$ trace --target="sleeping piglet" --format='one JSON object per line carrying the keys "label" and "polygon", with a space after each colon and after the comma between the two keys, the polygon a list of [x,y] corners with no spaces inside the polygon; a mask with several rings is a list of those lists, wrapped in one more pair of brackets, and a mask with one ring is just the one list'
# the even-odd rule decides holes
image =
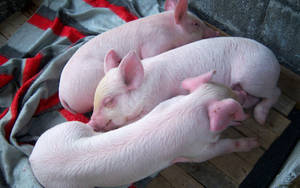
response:
{"label": "sleeping piglet", "polygon": [[162,101],[177,95],[183,94],[186,92],[179,86],[181,81],[189,77],[193,77],[214,69],[219,73],[213,79],[214,82],[220,83],[232,88],[239,93],[243,100],[241,102],[245,108],[250,107],[255,105],[254,112],[254,117],[261,125],[265,122],[268,112],[271,107],[277,100],[280,94],[277,84],[280,72],[280,66],[274,54],[265,46],[253,40],[239,37],[218,37],[201,40],[191,43],[163,53],[154,57],[148,58],[141,61],[134,52],[130,52],[120,63],[115,61],[113,57],[117,56],[116,52],[112,50],[108,53],[105,63],[106,69],[106,75],[100,82],[96,90],[94,104],[94,110],[89,124],[96,130],[109,130],[123,126],[142,117]]}
{"label": "sleeping piglet", "polygon": [[177,162],[201,162],[226,153],[248,151],[257,146],[258,142],[255,138],[225,139],[219,139],[220,133],[230,125],[238,123],[246,118],[241,105],[236,101],[236,97],[232,90],[220,84],[208,83],[213,73],[209,72],[200,76],[183,81],[182,87],[192,92],[187,95],[178,96],[163,102],[156,107],[151,112],[141,119],[129,125],[106,133],[94,132],[91,127],[79,122],[67,122],[53,127],[40,136],[29,159],[34,174],[40,183],[47,188],[92,188],[98,186],[110,187],[128,184],[144,178]]}
{"label": "sleeping piglet", "polygon": [[188,0],[179,0],[177,4],[175,0],[166,0],[165,7],[165,12],[136,20],[127,23],[98,35],[79,48],[66,64],[62,72],[59,85],[59,97],[63,107],[74,113],[83,113],[92,111],[93,107],[94,95],[97,85],[104,75],[104,69],[103,62],[108,51],[113,48],[118,55],[113,57],[116,61],[120,61],[130,50],[135,50],[139,58],[143,59],[147,57],[153,56],[174,48],[203,38],[214,37],[217,33],[205,25],[202,21],[192,14],[187,12],[188,4]]}

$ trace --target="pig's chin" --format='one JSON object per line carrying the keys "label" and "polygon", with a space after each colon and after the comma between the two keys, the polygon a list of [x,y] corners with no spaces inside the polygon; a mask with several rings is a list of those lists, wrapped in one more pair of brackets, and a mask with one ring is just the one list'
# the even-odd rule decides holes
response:
{"label": "pig's chin", "polygon": [[118,128],[119,127],[115,124],[114,124],[112,120],[109,120],[102,129],[101,131],[107,132],[108,131],[113,130]]}
{"label": "pig's chin", "polygon": [[134,116],[130,116],[126,117],[126,122],[125,122],[121,125],[118,124],[113,122],[113,120],[110,120],[106,123],[104,127],[102,127],[100,131],[106,132],[109,131],[114,130],[120,128],[124,126],[126,126],[140,119],[144,116],[145,112],[142,110],[138,115]]}

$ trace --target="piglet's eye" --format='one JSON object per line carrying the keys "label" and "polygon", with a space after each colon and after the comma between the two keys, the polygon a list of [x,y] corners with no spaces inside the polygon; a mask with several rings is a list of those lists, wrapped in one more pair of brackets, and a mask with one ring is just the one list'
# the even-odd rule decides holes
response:
{"label": "piglet's eye", "polygon": [[196,22],[193,22],[193,25],[196,26],[200,26],[200,24]]}
{"label": "piglet's eye", "polygon": [[103,104],[106,108],[110,108],[114,107],[115,103],[115,99],[111,97],[108,97],[104,99]]}

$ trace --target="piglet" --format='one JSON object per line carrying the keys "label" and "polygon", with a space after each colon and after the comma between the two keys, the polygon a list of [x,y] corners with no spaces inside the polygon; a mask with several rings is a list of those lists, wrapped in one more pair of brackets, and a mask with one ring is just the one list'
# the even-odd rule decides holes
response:
{"label": "piglet", "polygon": [[141,61],[135,53],[131,52],[119,63],[115,61],[113,57],[117,55],[112,49],[108,54],[105,63],[107,68],[105,77],[101,80],[96,90],[94,101],[94,110],[89,125],[93,126],[95,130],[109,130],[123,126],[142,117],[162,101],[177,95],[186,93],[179,85],[185,78],[197,76],[213,69],[219,73],[212,80],[216,82],[232,88],[239,93],[240,102],[246,107],[250,107],[255,105],[254,112],[254,117],[259,123],[264,124],[269,110],[279,97],[280,93],[277,83],[280,72],[280,66],[275,56],[268,48],[253,40],[239,37],[217,37],[197,41]]}
{"label": "piglet", "polygon": [[143,59],[147,57],[153,56],[174,48],[203,38],[212,37],[217,36],[216,32],[206,26],[202,21],[192,14],[187,11],[188,4],[187,0],[179,0],[177,4],[175,0],[167,0],[164,7],[167,11],[159,14],[150,16],[129,22],[99,35],[89,41],[77,50],[76,52],[67,63],[62,72],[59,85],[59,97],[63,107],[74,113],[83,113],[92,111],[93,107],[94,95],[97,85],[104,75],[104,69],[103,62],[108,51],[113,48],[119,56],[112,56],[117,63],[131,50],[135,50],[139,58]]}
{"label": "piglet", "polygon": [[219,139],[220,133],[230,125],[243,120],[247,117],[244,113],[241,105],[236,101],[236,97],[232,90],[222,85],[212,83],[208,83],[213,73],[209,72],[196,78],[183,81],[182,86],[191,93],[184,96],[178,96],[163,102],[156,107],[151,112],[141,119],[127,126],[105,133],[95,133],[91,127],[79,122],[68,122],[55,126],[44,133],[38,140],[29,159],[34,174],[40,183],[47,188],[92,188],[98,186],[110,187],[128,184],[144,178],[177,162],[201,162],[226,153],[248,151],[259,145],[255,138],[225,139]]}

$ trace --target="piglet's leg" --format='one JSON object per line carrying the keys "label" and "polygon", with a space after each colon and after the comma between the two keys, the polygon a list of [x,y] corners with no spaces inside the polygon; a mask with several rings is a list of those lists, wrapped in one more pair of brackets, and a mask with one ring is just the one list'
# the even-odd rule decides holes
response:
{"label": "piglet's leg", "polygon": [[210,130],[215,132],[216,131],[221,131],[225,129],[230,125],[234,125],[233,121],[242,121],[248,118],[248,115],[245,114],[242,107],[238,102],[233,99],[229,98],[230,99],[226,99],[219,101],[212,102],[208,107],[208,113],[210,121]]}
{"label": "piglet's leg", "polygon": [[254,148],[258,147],[259,145],[257,138],[241,138],[237,139],[222,139],[217,142],[213,144],[208,148],[208,152],[209,152],[211,158],[224,154],[228,153],[237,152],[247,152]]}
{"label": "piglet's leg", "polygon": [[229,153],[236,152],[247,152],[254,148],[258,147],[260,145],[259,144],[256,138],[241,138],[239,139],[222,139],[215,143],[210,144],[206,147],[205,151],[202,152],[200,156],[193,159],[189,161],[183,161],[186,162],[201,162],[212,159],[212,158]]}
{"label": "piglet's leg", "polygon": [[254,116],[255,120],[257,120],[260,124],[264,124],[267,118],[268,113],[271,107],[275,104],[279,97],[281,93],[280,89],[276,87],[272,93],[270,97],[266,98],[265,98],[259,103],[255,106],[254,111]]}

